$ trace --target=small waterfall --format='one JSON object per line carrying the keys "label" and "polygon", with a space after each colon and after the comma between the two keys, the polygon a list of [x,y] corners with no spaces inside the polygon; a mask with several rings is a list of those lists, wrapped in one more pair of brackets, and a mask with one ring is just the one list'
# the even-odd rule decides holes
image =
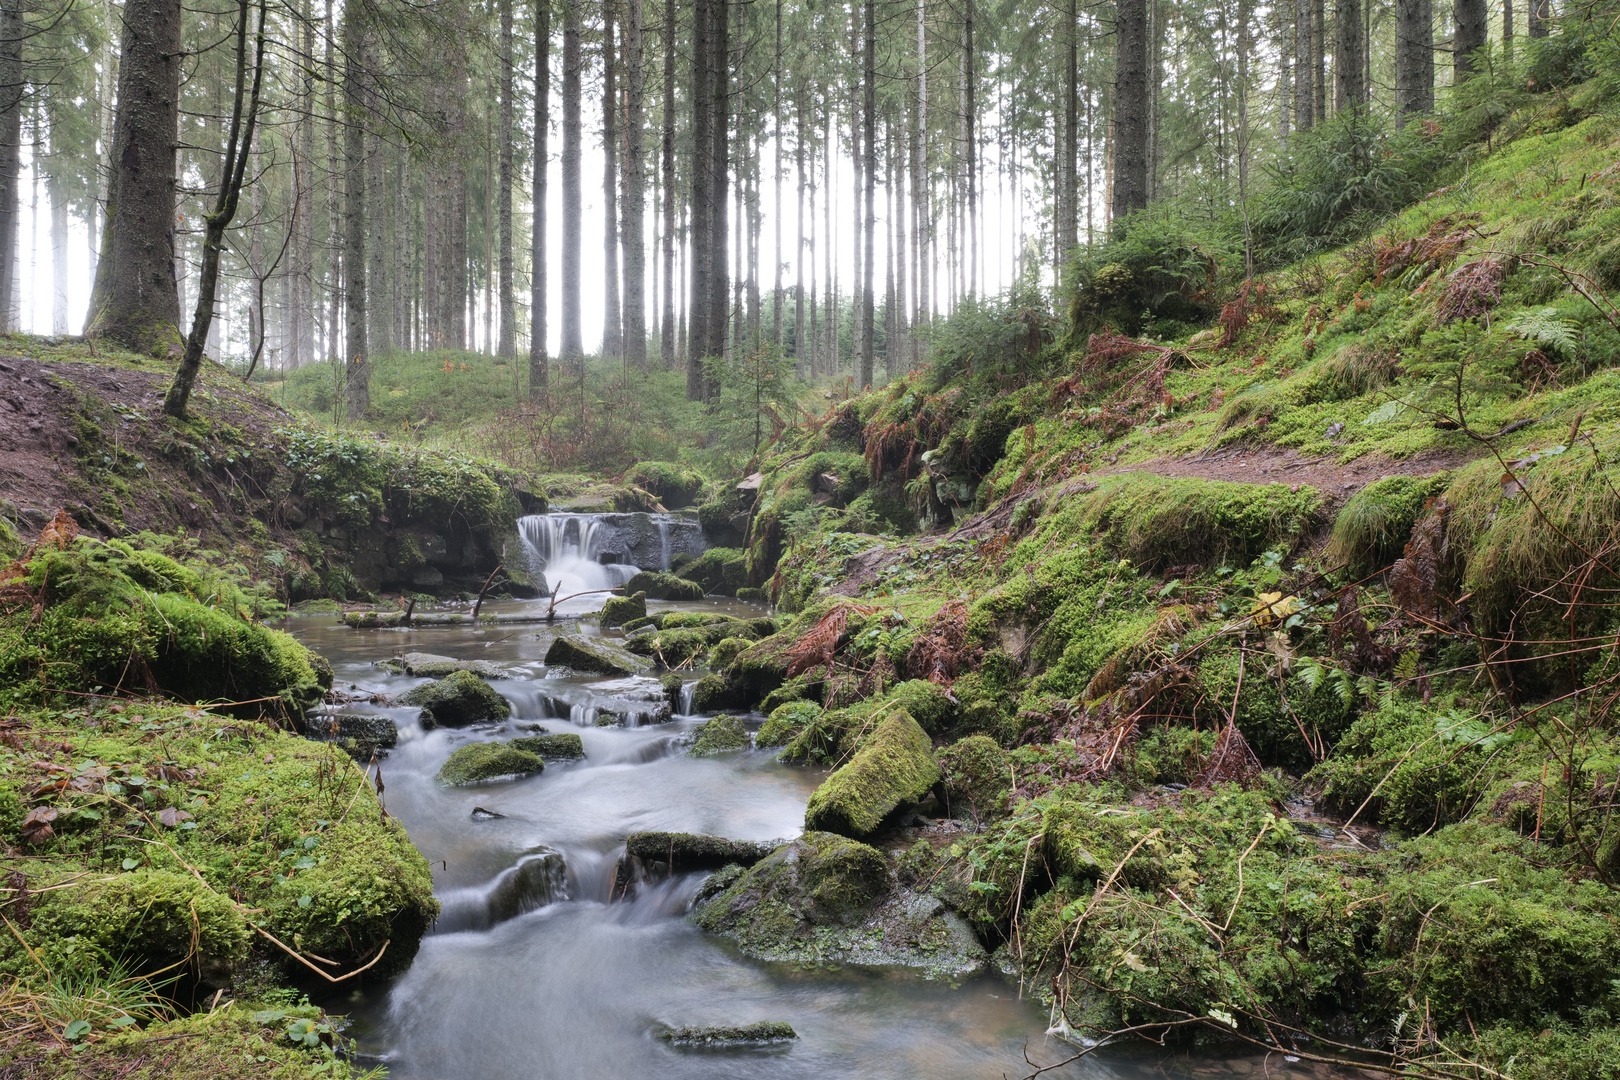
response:
{"label": "small waterfall", "polygon": [[518,530],[529,557],[531,573],[562,595],[616,588],[633,576],[639,569],[633,565],[601,561],[601,514],[546,514],[525,516],[518,520]]}
{"label": "small waterfall", "polygon": [[658,528],[660,548],[660,564],[658,569],[662,571],[669,571],[671,557],[669,527],[669,521],[667,515],[659,515],[654,518]]}
{"label": "small waterfall", "polygon": [[680,691],[678,714],[685,716],[692,715],[697,682],[689,682],[683,684]]}
{"label": "small waterfall", "polygon": [[451,933],[470,930],[485,930],[497,924],[555,902],[571,899],[564,856],[555,850],[545,849],[526,856],[485,885],[450,890],[441,897],[442,911],[434,927],[435,933]]}

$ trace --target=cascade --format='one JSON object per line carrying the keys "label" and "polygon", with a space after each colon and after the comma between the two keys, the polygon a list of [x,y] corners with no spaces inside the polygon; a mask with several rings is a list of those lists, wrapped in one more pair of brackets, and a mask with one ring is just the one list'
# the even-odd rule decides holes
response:
{"label": "cascade", "polygon": [[706,548],[700,524],[693,517],[673,514],[561,512],[523,516],[517,523],[533,575],[563,595],[616,588],[640,570],[668,570],[674,553],[701,555]]}

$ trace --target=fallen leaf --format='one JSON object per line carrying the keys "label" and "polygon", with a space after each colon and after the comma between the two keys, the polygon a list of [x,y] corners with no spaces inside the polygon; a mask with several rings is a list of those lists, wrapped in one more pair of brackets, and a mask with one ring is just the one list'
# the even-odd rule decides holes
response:
{"label": "fallen leaf", "polygon": [[166,827],[174,827],[183,821],[190,820],[194,816],[187,811],[170,807],[162,810],[158,816],[159,822]]}
{"label": "fallen leaf", "polygon": [[57,818],[57,810],[50,806],[32,808],[24,819],[21,831],[22,839],[29,844],[38,845],[54,837],[54,831],[50,823]]}

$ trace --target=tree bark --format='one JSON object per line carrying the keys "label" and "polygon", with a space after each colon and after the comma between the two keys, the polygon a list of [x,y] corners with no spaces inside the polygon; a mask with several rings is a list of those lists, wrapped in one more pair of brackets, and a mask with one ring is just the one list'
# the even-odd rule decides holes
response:
{"label": "tree bark", "polygon": [[691,270],[687,330],[687,398],[698,402],[707,399],[703,362],[710,354],[709,316],[712,300],[713,223],[715,190],[713,180],[715,104],[713,58],[714,6],[724,0],[695,0],[692,37],[691,107],[692,149],[689,241]]}
{"label": "tree bark", "polygon": [[365,132],[367,293],[366,298],[368,353],[386,354],[393,350],[392,329],[393,314],[389,280],[389,249],[387,240],[388,206],[386,146],[381,137],[382,102],[376,82],[382,75],[377,32],[369,30],[364,33],[363,58],[366,75],[364,90],[366,106],[365,119],[369,130]]}
{"label": "tree bark", "polygon": [[618,144],[617,115],[619,106],[617,82],[617,51],[615,29],[615,0],[603,0],[603,138],[604,160],[603,182],[604,262],[604,326],[600,353],[605,358],[623,357],[623,326],[620,302],[620,274],[619,259],[620,239],[617,190],[618,180]]}
{"label": "tree bark", "polygon": [[664,226],[662,239],[663,283],[664,290],[660,339],[661,361],[664,369],[674,371],[677,365],[676,291],[677,283],[675,268],[676,220],[675,121],[675,39],[677,28],[675,0],[666,0],[662,33],[663,55],[663,92],[661,161]]}
{"label": "tree bark", "polygon": [[516,350],[516,331],[512,192],[513,182],[514,74],[514,21],[511,0],[500,0],[500,103],[497,154],[498,160],[497,201],[499,285],[499,333],[496,354],[503,359],[514,359]]}
{"label": "tree bark", "polygon": [[1549,30],[1548,21],[1551,9],[1550,0],[1527,0],[1526,13],[1526,23],[1527,35],[1531,40],[1542,39],[1548,36]]}
{"label": "tree bark", "polygon": [[1486,44],[1488,23],[1488,10],[1485,0],[1454,0],[1453,85],[1461,84],[1478,69],[1478,60],[1475,54]]}
{"label": "tree bark", "polygon": [[531,231],[531,320],[529,366],[529,401],[539,404],[549,395],[547,256],[548,141],[550,78],[550,0],[536,0],[535,29],[536,72],[534,102],[534,142],[532,192],[533,211]]}
{"label": "tree bark", "polygon": [[871,387],[874,376],[874,264],[876,220],[875,210],[876,140],[876,0],[865,0],[865,16],[862,113],[863,133],[862,156],[865,162],[863,275],[862,279],[859,366],[857,385],[862,388]]}
{"label": "tree bark", "polygon": [[[178,0],[127,0],[124,12],[118,96],[111,157],[113,165],[98,272],[92,294],[87,332],[143,353],[165,355],[179,347],[179,294],[174,272],[175,145],[177,141],[181,53],[181,6]],[[6,52],[0,59],[0,247],[0,264],[12,266],[0,286],[0,299],[8,298],[15,278],[14,254],[17,225],[17,166],[22,75],[20,67],[21,11],[12,0],[0,7],[0,33]]]}
{"label": "tree bark", "polygon": [[[292,370],[315,361],[314,237],[313,224],[315,205],[313,185],[315,82],[313,66],[306,63],[303,70],[301,104],[294,138],[295,154],[292,167],[293,203],[290,226],[293,232],[288,292],[289,304],[289,340],[283,366]],[[300,7],[302,51],[306,57],[313,57],[315,49],[314,25],[308,0],[302,0]]]}
{"label": "tree bark", "polygon": [[346,372],[345,385],[345,415],[350,423],[363,421],[370,407],[369,382],[370,373],[366,315],[366,156],[367,84],[371,73],[365,69],[363,11],[357,0],[346,0],[342,22],[344,64],[343,87],[344,109],[344,295]]}
{"label": "tree bark", "polygon": [[1147,16],[1145,0],[1120,0],[1117,6],[1116,38],[1117,56],[1116,62],[1112,217],[1116,230],[1128,214],[1147,206],[1147,58],[1146,54]]}
{"label": "tree bark", "polygon": [[1363,21],[1362,0],[1336,0],[1335,13],[1335,56],[1334,63],[1335,111],[1353,110],[1365,102]]}
{"label": "tree bark", "polygon": [[646,330],[644,213],[645,205],[645,161],[643,139],[645,81],[643,11],[643,0],[626,0],[625,45],[628,84],[626,88],[626,155],[624,164],[623,239],[625,262],[624,287],[624,354],[627,362],[640,372],[647,368],[647,334]]}
{"label": "tree bark", "polygon": [[1410,115],[1427,113],[1433,110],[1434,65],[1432,0],[1395,0],[1396,66],[1396,122],[1402,126]]}
{"label": "tree bark", "polygon": [[[1312,42],[1313,32],[1311,0],[1296,0],[1295,7],[1293,74],[1294,106],[1294,123],[1296,130],[1303,132],[1314,126],[1314,81],[1311,71],[1311,59],[1314,54]],[[1397,0],[1398,4],[1411,0]]]}
{"label": "tree bark", "polygon": [[1058,209],[1056,225],[1056,255],[1064,291],[1073,288],[1070,268],[1077,243],[1077,204],[1076,151],[1079,127],[1078,17],[1076,0],[1066,0],[1060,32],[1063,36],[1061,50],[1063,73],[1063,89],[1061,123],[1061,138],[1057,140],[1059,149],[1055,181]]}
{"label": "tree bark", "polygon": [[930,207],[930,178],[927,153],[928,85],[925,0],[917,0],[916,17],[917,61],[917,82],[916,115],[913,127],[912,161],[913,241],[917,265],[917,303],[913,320],[914,338],[913,364],[918,365],[925,350],[932,307],[931,277],[932,247],[932,213]]}
{"label": "tree bark", "polygon": [[583,367],[581,316],[581,123],[581,0],[564,0],[563,55],[563,100],[561,176],[562,188],[561,319],[561,338],[560,359],[565,365]]}
{"label": "tree bark", "polygon": [[[713,49],[711,68],[713,73],[714,113],[710,144],[712,155],[710,177],[713,188],[714,215],[712,237],[714,257],[711,267],[711,299],[709,356],[723,356],[730,311],[730,278],[727,259],[729,171],[730,163],[730,64],[729,0],[712,0],[714,20]],[[713,399],[718,389],[710,379],[706,391],[706,399]]]}

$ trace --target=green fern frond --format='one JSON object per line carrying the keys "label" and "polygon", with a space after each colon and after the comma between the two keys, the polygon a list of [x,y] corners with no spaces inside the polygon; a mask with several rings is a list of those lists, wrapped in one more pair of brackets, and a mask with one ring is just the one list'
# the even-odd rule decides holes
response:
{"label": "green fern frond", "polygon": [[1573,356],[1579,345],[1579,329],[1573,322],[1558,317],[1557,309],[1553,307],[1522,310],[1505,325],[1505,329],[1535,343],[1543,349],[1556,351],[1567,358]]}

